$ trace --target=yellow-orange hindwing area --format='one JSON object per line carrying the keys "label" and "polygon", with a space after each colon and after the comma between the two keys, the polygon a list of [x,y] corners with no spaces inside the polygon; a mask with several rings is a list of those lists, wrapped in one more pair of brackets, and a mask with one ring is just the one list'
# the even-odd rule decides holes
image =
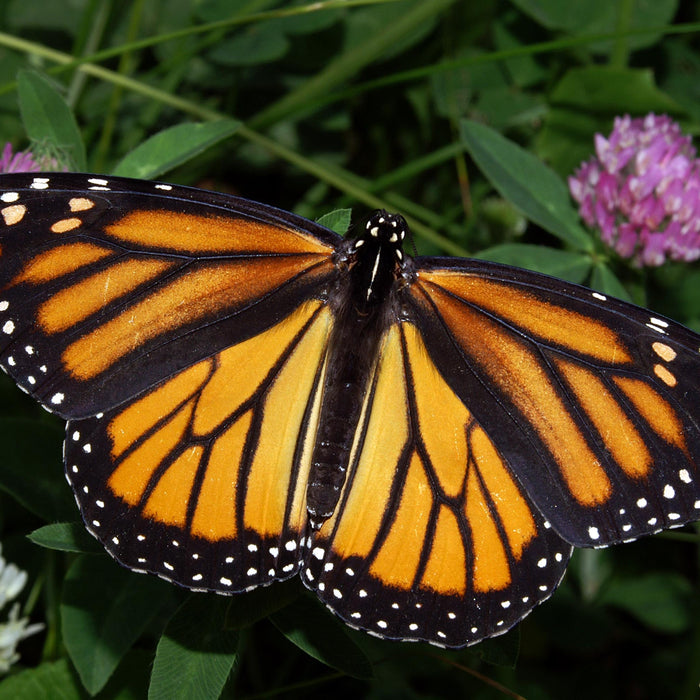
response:
{"label": "yellow-orange hindwing area", "polygon": [[649,312],[580,287],[509,268],[509,279],[451,270],[421,271],[411,293],[426,311],[434,333],[425,333],[431,354],[443,358],[439,367],[485,429],[531,498],[559,534],[576,546],[599,546],[627,540],[700,518],[700,422],[698,418],[700,354],[696,337],[678,324],[652,316]]}
{"label": "yellow-orange hindwing area", "polygon": [[190,588],[232,592],[291,576],[298,570],[307,518],[305,496],[310,460],[309,443],[315,432],[314,414],[332,320],[329,310],[318,301],[309,301],[270,329],[189,367],[126,404],[97,417],[68,422],[66,441],[66,472],[76,494],[85,523],[118,561],[133,569],[152,572]]}
{"label": "yellow-orange hindwing area", "polygon": [[443,379],[427,351],[420,331],[409,322],[393,324],[385,335],[355,441],[349,472],[337,511],[320,531],[320,537],[312,546],[302,578],[333,610],[350,624],[391,638],[422,639],[449,646],[463,645],[506,631],[552,593],[563,574],[572,549],[546,525],[516,481],[491,439]]}

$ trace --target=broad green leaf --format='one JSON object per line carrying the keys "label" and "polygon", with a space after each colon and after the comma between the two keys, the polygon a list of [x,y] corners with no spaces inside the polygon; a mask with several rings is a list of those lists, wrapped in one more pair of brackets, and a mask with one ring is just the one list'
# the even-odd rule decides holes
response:
{"label": "broad green leaf", "polygon": [[696,124],[700,120],[700,56],[693,46],[679,37],[675,40],[668,36],[664,43],[665,61],[666,65],[662,85],[665,92],[686,110]]}
{"label": "broad green leaf", "polygon": [[481,91],[476,102],[476,109],[492,127],[499,129],[521,125],[528,126],[534,122],[542,119],[548,111],[548,107],[542,98],[524,91],[520,92],[514,91],[511,86],[498,88],[492,88]]}
{"label": "broad green leaf", "polygon": [[81,25],[84,9],[80,4],[70,1],[51,2],[43,3],[39,6],[35,3],[21,0],[3,3],[7,8],[7,12],[11,17],[15,27],[21,27],[26,33],[33,33],[39,31],[46,31],[48,27],[53,31],[58,32],[74,39],[82,29]]}
{"label": "broad green leaf", "polygon": [[[511,91],[515,87],[524,88],[533,86],[534,90],[526,93],[529,98],[544,103],[544,95],[536,92],[537,88],[543,81],[548,79],[546,63],[541,61],[538,56],[525,54],[498,63],[508,72],[512,82]],[[521,34],[518,30],[518,24],[508,20],[510,15],[504,14],[493,23],[493,40],[495,44],[494,48],[499,51],[525,47],[528,42],[528,34]]]}
{"label": "broad green leaf", "polygon": [[240,127],[240,122],[233,120],[222,120],[213,122],[180,124],[164,130],[151,137],[137,147],[121,160],[114,170],[114,175],[144,179],[155,179],[163,173],[169,171],[191,159],[208,148],[231,136]]}
{"label": "broad green leaf", "polygon": [[605,264],[601,262],[596,264],[593,268],[590,284],[592,288],[606,295],[609,295],[627,301],[632,301],[631,296],[610,268]]}
{"label": "broad green leaf", "polygon": [[55,83],[39,73],[29,70],[21,70],[18,75],[18,90],[20,110],[26,131],[31,141],[40,146],[48,143],[54,146],[63,154],[69,158],[76,171],[86,170],[86,158],[84,145],[74,117],[64,98],[57,89]]}
{"label": "broad green leaf", "polygon": [[251,66],[258,64],[265,64],[282,58],[289,48],[289,41],[281,30],[267,22],[246,28],[229,39],[218,42],[214,48],[209,52],[209,57],[213,61],[228,67]]}
{"label": "broad green leaf", "polygon": [[517,207],[532,221],[578,250],[591,250],[592,244],[590,238],[580,225],[566,186],[557,175],[534,156],[492,129],[473,121],[463,120],[461,124],[462,139],[475,162],[501,195]]}
{"label": "broad green leaf", "polygon": [[564,251],[543,246],[513,243],[500,245],[481,251],[474,257],[524,268],[556,277],[579,284],[584,282],[591,270],[591,260],[587,255],[576,252]]}
{"label": "broad green leaf", "polygon": [[319,218],[317,223],[328,228],[342,236],[343,236],[347,233],[351,223],[352,209],[340,209],[328,213]]}
{"label": "broad green leaf", "polygon": [[290,641],[309,655],[327,665],[355,678],[366,679],[373,677],[371,662],[360,647],[353,641],[350,630],[337,617],[331,616],[324,607],[308,596],[304,596],[293,604],[286,607],[271,616],[270,620]]}
{"label": "broad green leaf", "polygon": [[230,629],[239,629],[250,625],[276,612],[298,598],[302,593],[302,587],[297,576],[293,579],[268,586],[261,586],[243,595],[232,596],[226,611],[226,627]]}
{"label": "broad green leaf", "polygon": [[688,581],[680,576],[667,573],[651,574],[630,580],[609,582],[601,594],[599,600],[605,603],[615,605],[625,610],[647,625],[661,632],[677,634],[689,628],[691,620],[691,611],[690,600],[693,595],[693,591]]}
{"label": "broad green leaf", "polygon": [[171,618],[158,644],[148,695],[149,700],[217,700],[236,661],[239,638],[237,632],[225,628],[226,610],[230,600],[226,597],[191,594]]}
{"label": "broad green leaf", "polygon": [[[518,7],[536,21],[550,30],[570,32],[574,34],[590,34],[611,33],[618,31],[660,27],[672,21],[678,6],[678,0],[645,0],[628,3],[629,9],[624,27],[620,27],[620,13],[624,11],[621,4],[607,0],[585,0],[585,2],[561,2],[561,0],[510,0]],[[652,32],[620,38],[636,49],[654,44],[662,34]]]}
{"label": "broad green leaf", "polygon": [[0,467],[0,488],[10,494],[25,507],[46,521],[69,520],[76,517],[77,509],[69,487],[65,481],[61,459],[63,432],[58,426],[41,421],[22,418],[1,418],[0,423],[0,442],[3,446],[3,455]]}
{"label": "broad green leaf", "polygon": [[3,679],[0,683],[0,700],[83,700],[85,695],[75,674],[71,672],[71,668],[67,659],[61,659],[54,662],[44,662],[34,668],[24,670]]}
{"label": "broad green leaf", "polygon": [[438,21],[446,5],[452,4],[455,0],[432,0],[428,3],[423,0],[409,0],[401,2],[370,3],[365,7],[358,8],[347,16],[345,26],[344,46],[347,54],[356,51],[363,52],[366,44],[374,42],[376,37],[386,37],[395,32],[392,43],[386,42],[382,54],[376,57],[385,60],[401,53],[416,45],[428,35]]}
{"label": "broad green leaf", "polygon": [[607,66],[592,66],[570,69],[554,88],[550,96],[551,105],[537,142],[538,152],[559,174],[568,175],[594,152],[594,133],[602,133],[607,136],[612,129],[614,117],[623,115],[642,116],[650,112],[665,113],[680,117],[684,112],[683,108],[656,86],[653,72],[645,69],[623,69]]}
{"label": "broad green leaf", "polygon": [[625,105],[625,112],[632,114],[644,114],[651,111],[669,113],[678,115],[684,113],[680,105],[658,88],[655,83],[653,70],[645,69],[623,69],[607,66],[592,66],[581,68],[574,68],[568,71],[555,87],[550,97],[553,106],[562,108],[566,107],[606,115],[619,114],[620,105]]}
{"label": "broad green leaf", "polygon": [[[440,71],[432,76],[431,81],[434,97],[435,108],[440,115],[447,117],[451,117],[463,115],[471,109],[476,95],[480,95],[485,91],[497,89],[510,89],[508,82],[500,66],[492,61],[465,67],[460,67],[447,71]],[[483,52],[472,49],[455,58],[478,58]]]}
{"label": "broad green leaf", "polygon": [[86,529],[82,522],[63,522],[49,524],[35,530],[27,536],[34,543],[47,548],[63,551],[90,553],[105,553],[104,548]]}
{"label": "broad green leaf", "polygon": [[69,569],[65,580],[61,604],[61,620],[64,643],[86,689],[92,694],[102,689],[121,660],[165,604],[172,601],[176,588],[155,577],[135,574],[120,566],[109,558],[80,555]]}

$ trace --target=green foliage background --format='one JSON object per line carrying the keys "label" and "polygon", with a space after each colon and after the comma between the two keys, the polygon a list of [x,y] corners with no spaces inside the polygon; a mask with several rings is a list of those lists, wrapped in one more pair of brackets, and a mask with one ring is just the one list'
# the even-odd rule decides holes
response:
{"label": "green foliage background", "polygon": [[[331,0],[321,3],[211,0],[7,0],[0,4],[0,141],[57,158],[70,169],[160,179],[228,191],[315,218],[331,210],[352,207],[359,217],[378,207],[401,211],[410,219],[419,253],[481,256],[536,269],[634,300],[700,330],[700,266],[672,264],[650,272],[634,270],[610,254],[579,222],[565,189],[565,178],[592,152],[594,132],[608,133],[617,114],[669,113],[694,135],[700,127],[700,2],[696,0]],[[231,698],[294,697],[381,698],[696,698],[700,679],[700,544],[694,527],[612,549],[577,552],[559,592],[512,632],[469,649],[449,652],[427,646],[383,642],[344,627],[294,581],[230,598],[190,594],[156,579],[121,570],[82,529],[61,465],[62,426],[6,381],[0,384],[0,538],[5,556],[31,574],[21,603],[32,620],[46,622],[46,632],[21,644],[22,662],[0,682],[0,698]]]}

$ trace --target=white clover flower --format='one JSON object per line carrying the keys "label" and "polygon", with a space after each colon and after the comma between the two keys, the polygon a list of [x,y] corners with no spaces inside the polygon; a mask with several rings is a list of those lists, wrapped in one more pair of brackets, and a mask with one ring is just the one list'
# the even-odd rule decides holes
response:
{"label": "white clover flower", "polygon": [[[29,625],[29,618],[20,618],[20,605],[16,602],[11,608],[7,622],[0,622],[0,675],[7,673],[12,665],[19,659],[16,649],[19,642],[42,629],[42,624]],[[17,597],[27,582],[27,574],[13,564],[8,564],[2,556],[2,549],[0,544],[0,609],[8,602]]]}
{"label": "white clover flower", "polygon": [[19,654],[15,651],[19,642],[43,629],[43,624],[38,624],[28,625],[28,618],[19,618],[19,604],[15,604],[10,611],[9,620],[5,623],[0,623],[0,675],[8,672],[12,664],[19,660]]}

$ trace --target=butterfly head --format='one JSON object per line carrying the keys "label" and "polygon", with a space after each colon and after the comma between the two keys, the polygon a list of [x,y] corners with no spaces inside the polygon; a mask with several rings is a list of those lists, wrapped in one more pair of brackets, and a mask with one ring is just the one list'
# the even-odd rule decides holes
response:
{"label": "butterfly head", "polygon": [[373,213],[353,243],[354,262],[352,270],[357,298],[362,300],[362,306],[373,306],[385,299],[391,287],[400,274],[404,261],[402,246],[408,232],[408,227],[404,218],[398,214],[390,214],[382,210]]}

